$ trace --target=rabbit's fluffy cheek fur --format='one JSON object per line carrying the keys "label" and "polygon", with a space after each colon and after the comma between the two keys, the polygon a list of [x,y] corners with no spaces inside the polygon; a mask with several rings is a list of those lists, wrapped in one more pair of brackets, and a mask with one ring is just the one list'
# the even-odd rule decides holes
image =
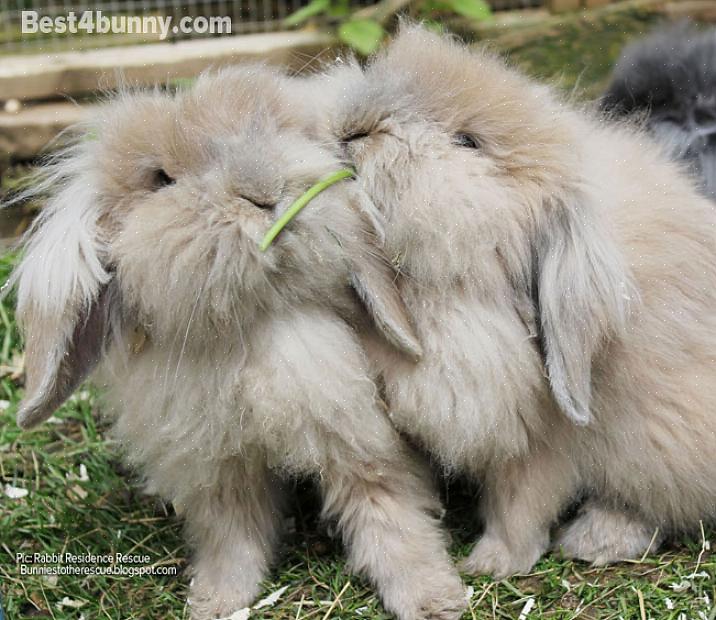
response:
{"label": "rabbit's fluffy cheek fur", "polygon": [[[126,219],[111,248],[111,259],[117,270],[117,276],[123,284],[125,303],[136,310],[140,318],[148,322],[154,337],[164,340],[173,336],[182,325],[186,327],[193,323],[192,333],[203,339],[219,328],[229,329],[232,322],[236,328],[249,323],[257,309],[257,300],[267,298],[270,287],[271,256],[261,255],[256,242],[270,224],[270,213],[224,199],[221,211],[210,204],[201,209],[197,198],[178,195],[137,207]],[[185,207],[178,201],[192,199],[196,201],[192,207]],[[173,300],[171,312],[167,312],[167,300]]]}
{"label": "rabbit's fluffy cheek fur", "polygon": [[[287,470],[298,475],[310,474],[311,464],[341,458],[341,453],[359,455],[369,463],[376,454],[392,454],[397,448],[397,436],[386,432],[386,419],[374,406],[375,387],[365,379],[367,362],[350,327],[326,310],[316,307],[289,314],[256,318],[243,350],[225,341],[210,341],[211,348],[188,350],[180,357],[168,347],[150,342],[132,358],[131,369],[122,370],[123,382],[111,381],[113,372],[125,367],[122,352],[113,351],[102,375],[108,385],[108,400],[117,414],[114,431],[126,447],[133,462],[144,467],[152,491],[183,505],[187,500],[186,494],[218,483],[215,470],[192,465],[204,458],[231,458],[245,455],[246,460],[258,459],[276,470]],[[364,427],[356,427],[356,421],[367,416],[373,421]],[[310,418],[303,413],[309,407],[314,412]],[[152,420],[147,420],[146,411],[152,410]]]}
{"label": "rabbit's fluffy cheek fur", "polygon": [[509,187],[500,178],[499,171],[493,160],[476,151],[455,148],[448,134],[427,123],[412,123],[391,135],[380,134],[362,139],[360,144],[349,144],[347,150],[354,159],[360,184],[386,217],[386,247],[389,255],[395,257],[404,272],[438,287],[455,280],[464,280],[472,286],[479,281],[484,291],[491,293],[495,289],[494,282],[488,281],[494,271],[484,268],[486,262],[496,263],[500,258],[495,251],[496,246],[518,242],[509,226],[497,227],[492,223],[506,217],[516,201]]}
{"label": "rabbit's fluffy cheek fur", "polygon": [[[518,313],[512,308],[502,308],[469,295],[458,304],[454,298],[425,300],[424,296],[404,288],[403,298],[415,318],[415,326],[424,351],[421,361],[416,365],[396,355],[377,338],[367,338],[366,347],[378,373],[382,374],[390,401],[389,413],[395,425],[436,456],[447,470],[482,472],[488,463],[519,456],[528,452],[531,437],[549,427],[555,440],[558,433],[554,425],[555,414],[542,375],[542,363],[537,348],[537,334],[526,327]],[[469,350],[475,353],[457,353],[456,359],[446,352],[447,347]],[[523,412],[525,402],[535,403],[535,412]],[[446,429],[460,430],[448,433]]]}

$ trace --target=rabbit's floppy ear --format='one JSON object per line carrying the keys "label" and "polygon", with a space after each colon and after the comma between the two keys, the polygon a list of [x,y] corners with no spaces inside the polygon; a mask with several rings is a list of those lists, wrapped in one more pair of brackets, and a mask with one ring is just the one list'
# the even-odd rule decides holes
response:
{"label": "rabbit's floppy ear", "polygon": [[382,218],[365,194],[359,192],[353,196],[352,204],[360,215],[362,226],[350,243],[343,245],[348,259],[352,285],[372,321],[386,340],[395,347],[415,360],[422,356],[422,348],[412,326],[408,311],[396,285],[396,271],[383,249]]}
{"label": "rabbit's floppy ear", "polygon": [[[102,350],[109,336],[111,300],[114,294],[113,287],[103,286],[89,306],[78,312],[74,319],[55,323],[41,319],[29,321],[25,328],[26,334],[25,364],[26,370],[26,394],[17,413],[17,424],[23,428],[29,428],[46,420],[72,393],[90,373],[99,361]],[[64,329],[69,329],[71,333],[67,334]]]}
{"label": "rabbit's floppy ear", "polygon": [[591,372],[593,359],[607,340],[624,329],[629,311],[629,301],[635,294],[628,272],[616,245],[601,225],[586,197],[554,202],[546,205],[545,216],[538,226],[532,245],[532,273],[530,289],[537,316],[541,350],[553,395],[560,408],[575,424],[584,425],[590,422]]}
{"label": "rabbit's floppy ear", "polygon": [[48,190],[60,186],[48,202],[28,234],[23,258],[10,280],[17,285],[19,321],[25,337],[25,395],[17,414],[18,426],[29,428],[47,419],[71,394],[94,368],[109,334],[110,317],[109,312],[115,294],[110,275],[100,260],[101,248],[97,224],[98,208],[94,185],[86,175],[74,177],[67,174],[78,162],[70,160],[57,165],[54,177],[46,183]]}
{"label": "rabbit's floppy ear", "polygon": [[388,259],[380,251],[366,252],[355,264],[352,271],[351,282],[357,294],[372,320],[386,340],[400,350],[416,360],[422,356],[422,348],[410,322],[408,312],[395,284],[395,273]]}

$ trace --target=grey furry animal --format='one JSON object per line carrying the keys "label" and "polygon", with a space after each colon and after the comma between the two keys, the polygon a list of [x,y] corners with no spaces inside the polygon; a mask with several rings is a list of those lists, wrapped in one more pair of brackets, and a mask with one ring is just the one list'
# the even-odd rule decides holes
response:
{"label": "grey furry animal", "polygon": [[[392,422],[435,456],[447,470],[460,470],[485,484],[479,509],[486,531],[463,563],[464,571],[502,576],[528,571],[552,543],[566,555],[600,563],[637,557],[658,545],[663,534],[693,531],[716,513],[716,211],[658,143],[629,124],[605,123],[598,113],[566,104],[549,88],[528,79],[492,56],[416,27],[404,26],[394,41],[364,67],[346,60],[300,85],[325,121],[326,135],[356,168],[358,181],[386,220],[384,249],[398,268],[397,284],[424,350],[419,362],[401,357],[368,334],[364,340],[377,374],[383,377]],[[566,506],[585,491],[590,497],[582,512],[551,540],[550,530]]]}
{"label": "grey furry animal", "polygon": [[161,93],[124,94],[102,110],[73,147],[45,169],[45,180],[32,190],[49,198],[26,242],[24,256],[13,277],[18,289],[18,313],[26,339],[26,393],[17,420],[25,428],[45,420],[97,366],[95,376],[106,389],[107,410],[114,422],[113,431],[131,462],[145,474],[148,490],[169,499],[183,515],[195,552],[190,600],[194,620],[226,616],[252,602],[274,554],[281,520],[283,477],[295,475],[313,476],[323,492],[323,514],[338,521],[353,567],[375,583],[386,607],[402,620],[456,619],[465,605],[463,586],[447,553],[436,515],[440,508],[421,465],[417,463],[383,412],[354,325],[369,315],[382,334],[409,357],[421,352],[394,284],[392,267],[380,250],[381,218],[353,181],[334,186],[315,199],[263,254],[257,245],[277,216],[312,183],[341,166],[341,161],[311,138],[309,114],[289,96],[288,79],[266,68],[250,67],[201,76],[193,87],[174,96]]}
{"label": "grey furry animal", "polygon": [[643,118],[655,136],[668,147],[672,155],[687,162],[699,179],[707,196],[716,200],[716,29],[700,30],[688,21],[660,29],[626,47],[617,64],[610,84],[602,99],[602,107],[614,114]]}

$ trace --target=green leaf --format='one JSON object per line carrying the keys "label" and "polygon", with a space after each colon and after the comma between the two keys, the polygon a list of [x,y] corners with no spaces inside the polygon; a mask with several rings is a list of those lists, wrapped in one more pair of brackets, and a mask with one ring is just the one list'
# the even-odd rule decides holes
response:
{"label": "green leaf", "polygon": [[374,52],[379,46],[385,35],[385,31],[381,25],[374,21],[366,19],[349,21],[341,25],[338,30],[338,35],[341,41],[342,41],[361,54],[366,56]]}
{"label": "green leaf", "polygon": [[290,27],[299,25],[312,17],[321,14],[330,8],[330,0],[312,0],[309,4],[299,9],[284,19],[282,24],[286,27]]}
{"label": "green leaf", "polygon": [[452,10],[449,2],[437,0],[424,0],[417,6],[419,15],[424,16],[429,16],[441,11]]}
{"label": "green leaf", "polygon": [[428,30],[432,31],[439,34],[445,34],[445,26],[443,22],[430,19],[425,19],[421,20],[421,24]]}
{"label": "green leaf", "polygon": [[484,20],[490,17],[492,13],[490,6],[485,0],[447,0],[447,3],[454,12],[462,16],[477,20]]}
{"label": "green leaf", "polygon": [[351,12],[350,8],[346,8],[341,6],[331,6],[326,13],[329,18],[333,20],[340,20],[348,16]]}
{"label": "green leaf", "polygon": [[334,19],[339,19],[345,17],[351,13],[350,0],[332,0],[328,9],[327,12],[328,17]]}

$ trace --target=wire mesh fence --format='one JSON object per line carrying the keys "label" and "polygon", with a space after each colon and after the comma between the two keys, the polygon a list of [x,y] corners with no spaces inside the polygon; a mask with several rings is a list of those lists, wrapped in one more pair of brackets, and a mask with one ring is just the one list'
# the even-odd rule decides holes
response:
{"label": "wire mesh fence", "polygon": [[494,11],[505,11],[541,7],[545,5],[544,0],[489,0],[489,3]]}
{"label": "wire mesh fence", "polygon": [[[274,31],[283,29],[283,20],[310,0],[96,0],[77,3],[66,0],[0,0],[0,53],[27,53],[89,48],[164,40],[175,41],[187,39]],[[504,10],[540,6],[544,0],[490,0],[494,10]],[[346,0],[354,7],[372,4],[377,0]],[[23,18],[27,29],[23,34]],[[59,18],[64,26],[57,27]]]}
{"label": "wire mesh fence", "polygon": [[[0,0],[0,52],[24,52],[62,50],[166,40],[173,41],[195,38],[274,31],[281,29],[283,20],[309,0],[97,0],[77,3],[64,0]],[[350,0],[356,6],[371,4],[373,0]],[[52,27],[42,28],[42,20],[52,19]],[[35,28],[38,32],[23,32],[23,18],[27,28]],[[168,24],[167,32],[163,32],[164,24]]]}

